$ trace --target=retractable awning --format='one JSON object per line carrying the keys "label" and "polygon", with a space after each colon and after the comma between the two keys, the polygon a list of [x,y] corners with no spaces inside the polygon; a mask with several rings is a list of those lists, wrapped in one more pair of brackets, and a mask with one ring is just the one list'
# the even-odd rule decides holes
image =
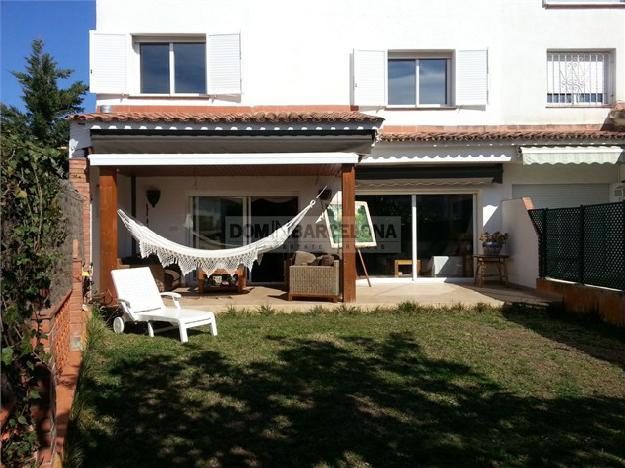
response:
{"label": "retractable awning", "polygon": [[88,155],[91,166],[115,166],[119,167],[128,166],[242,166],[254,165],[258,166],[279,165],[341,164],[356,164],[360,158],[357,153],[327,153],[320,152],[316,153],[240,153],[218,154],[213,153],[203,154],[95,154]]}
{"label": "retractable awning", "polygon": [[612,164],[625,163],[625,148],[618,146],[547,146],[542,147],[520,147],[522,159],[524,165],[547,164]]}

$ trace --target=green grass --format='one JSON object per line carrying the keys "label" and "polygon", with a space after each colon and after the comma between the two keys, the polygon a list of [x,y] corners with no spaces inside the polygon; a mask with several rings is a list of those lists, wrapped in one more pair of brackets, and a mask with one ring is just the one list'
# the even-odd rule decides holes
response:
{"label": "green grass", "polygon": [[190,333],[190,343],[181,346],[175,333],[150,339],[140,330],[116,336],[96,320],[90,325],[95,331],[86,356],[71,424],[67,460],[68,466],[416,466],[527,466],[531,465],[588,466],[625,466],[625,345],[620,332],[598,324],[559,320],[540,312],[501,311],[484,307],[473,309],[423,309],[404,303],[395,310],[362,312],[348,307],[335,312],[319,308],[305,314],[279,315],[268,309],[218,314],[219,337],[213,338],[204,330]]}

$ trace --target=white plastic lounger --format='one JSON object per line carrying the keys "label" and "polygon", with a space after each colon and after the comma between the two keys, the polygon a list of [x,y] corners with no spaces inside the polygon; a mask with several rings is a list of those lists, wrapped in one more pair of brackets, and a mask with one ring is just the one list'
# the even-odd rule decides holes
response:
{"label": "white plastic lounger", "polygon": [[[187,329],[200,326],[209,325],[213,336],[217,335],[216,319],[213,312],[182,309],[179,302],[181,295],[177,293],[169,292],[160,293],[149,267],[113,270],[111,273],[118,296],[118,300],[121,304],[124,312],[123,316],[115,318],[113,328],[116,333],[123,333],[125,321],[147,322],[149,336],[153,337],[155,332],[152,323],[158,321],[169,322],[173,326],[155,330],[159,332],[179,328],[181,343],[188,342]],[[170,297],[173,301],[175,307],[166,307],[161,297]]]}

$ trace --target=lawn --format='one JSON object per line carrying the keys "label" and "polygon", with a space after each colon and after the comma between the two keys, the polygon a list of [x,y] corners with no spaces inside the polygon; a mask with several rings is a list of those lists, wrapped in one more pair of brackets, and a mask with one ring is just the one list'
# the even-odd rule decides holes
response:
{"label": "lawn", "polygon": [[424,310],[405,304],[396,310],[359,313],[349,310],[288,314],[229,312],[218,316],[219,337],[214,338],[205,331],[191,332],[189,344],[180,345],[176,333],[151,339],[136,332],[117,335],[95,322],[84,365],[70,433],[68,465],[99,466],[432,466],[625,465],[625,346],[621,332],[596,323],[566,321],[535,311],[505,311],[485,308]]}

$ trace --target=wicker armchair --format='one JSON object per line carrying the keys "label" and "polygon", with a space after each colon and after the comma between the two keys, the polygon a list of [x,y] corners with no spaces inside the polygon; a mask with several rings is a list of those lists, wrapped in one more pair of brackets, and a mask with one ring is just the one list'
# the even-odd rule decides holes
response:
{"label": "wicker armchair", "polygon": [[327,298],[337,303],[339,296],[339,261],[335,260],[332,266],[289,265],[287,270],[288,276],[288,300],[290,301],[295,297]]}

